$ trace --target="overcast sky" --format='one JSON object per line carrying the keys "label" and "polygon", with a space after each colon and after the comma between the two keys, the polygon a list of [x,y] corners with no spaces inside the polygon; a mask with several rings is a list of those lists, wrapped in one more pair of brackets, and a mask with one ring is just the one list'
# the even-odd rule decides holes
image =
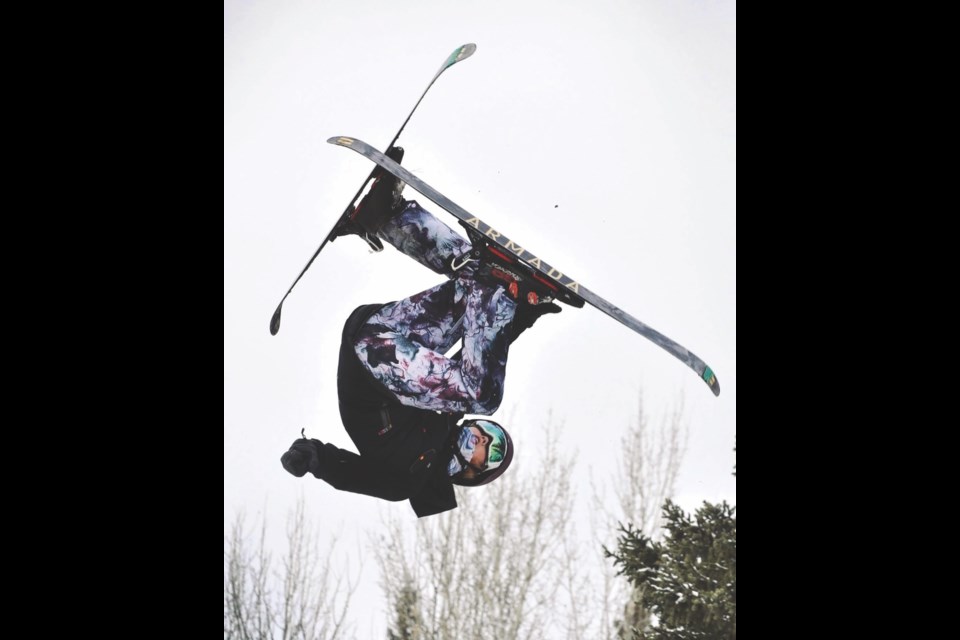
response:
{"label": "overcast sky", "polygon": [[[302,491],[311,517],[349,541],[375,525],[384,512],[416,518],[407,503],[392,504],[336,491],[320,481],[285,474],[278,459],[300,432],[353,449],[339,419],[336,400],[337,353],[343,320],[359,304],[396,300],[439,283],[438,276],[391,249],[372,255],[358,238],[343,238],[327,246],[284,304],[282,330],[272,337],[267,327],[275,307],[373,166],[364,157],[324,142],[335,134],[357,137],[383,150],[445,58],[460,44],[477,43],[477,53],[442,74],[401,136],[405,166],[456,202],[609,301],[696,353],[716,372],[722,389],[719,398],[684,363],[590,306],[545,317],[511,349],[500,419],[511,429],[519,457],[536,454],[536,439],[549,409],[563,425],[563,448],[578,455],[578,474],[604,474],[618,455],[618,439],[634,417],[641,388],[648,413],[656,418],[683,397],[690,434],[677,497],[687,509],[705,500],[735,502],[734,453],[736,422],[736,3],[704,1],[551,0],[383,2],[226,0],[224,7],[224,525],[238,509],[265,514],[279,534],[288,508]],[[354,617],[358,637],[383,637],[386,621],[380,610]],[[364,569],[364,599],[381,604],[372,559]],[[409,189],[403,194],[443,216],[440,209]]]}

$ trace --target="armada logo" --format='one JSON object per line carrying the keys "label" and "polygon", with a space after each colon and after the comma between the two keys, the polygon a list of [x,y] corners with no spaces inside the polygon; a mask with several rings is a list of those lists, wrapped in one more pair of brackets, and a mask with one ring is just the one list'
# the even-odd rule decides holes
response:
{"label": "armada logo", "polygon": [[504,235],[475,216],[463,222],[475,228],[483,234],[490,238],[522,260],[550,277],[574,293],[579,294],[579,284],[572,279],[515,243]]}

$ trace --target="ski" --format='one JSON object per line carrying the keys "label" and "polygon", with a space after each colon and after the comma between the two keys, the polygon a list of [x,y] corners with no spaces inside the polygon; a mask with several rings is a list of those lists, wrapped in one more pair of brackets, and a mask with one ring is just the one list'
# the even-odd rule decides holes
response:
{"label": "ski", "polygon": [[[334,230],[350,215],[357,200],[368,184],[372,180],[377,169],[375,167],[368,176],[328,234],[281,300],[270,321],[270,335],[276,335],[280,327],[282,306],[285,300],[327,243],[331,241]],[[476,51],[476,44],[469,43],[459,47],[450,54],[430,82],[390,143],[387,148],[393,147],[410,119],[429,90],[444,71],[453,65],[471,56]]]}
{"label": "ski", "polygon": [[718,380],[709,366],[692,352],[595,294],[571,277],[565,274],[464,209],[376,149],[356,138],[344,137],[329,138],[328,143],[349,148],[368,158],[459,219],[471,236],[471,241],[493,242],[519,262],[543,276],[537,279],[558,291],[557,298],[575,306],[578,299],[586,302],[658,345],[691,368],[707,383],[714,395],[718,396],[720,392]]}

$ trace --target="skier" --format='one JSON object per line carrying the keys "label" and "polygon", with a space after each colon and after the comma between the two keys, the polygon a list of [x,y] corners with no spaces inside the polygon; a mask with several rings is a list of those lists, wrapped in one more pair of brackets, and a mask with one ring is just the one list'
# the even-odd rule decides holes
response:
{"label": "skier", "polygon": [[[383,170],[350,218],[333,232],[333,237],[357,234],[376,247],[381,238],[428,268],[447,277],[448,281],[397,302],[359,306],[348,318],[343,330],[338,369],[338,398],[342,422],[360,455],[314,439],[297,439],[281,458],[282,467],[298,478],[309,472],[337,489],[394,501],[408,500],[419,518],[457,507],[452,484],[475,487],[493,481],[507,469],[514,455],[512,438],[500,424],[484,418],[463,419],[466,414],[492,415],[501,403],[509,345],[542,315],[562,310],[548,299],[550,290],[520,276],[491,251],[477,253],[468,241],[416,203],[400,197],[405,184]],[[393,147],[386,154],[399,163],[403,158],[403,148]],[[450,358],[443,355],[462,339],[462,350]]]}

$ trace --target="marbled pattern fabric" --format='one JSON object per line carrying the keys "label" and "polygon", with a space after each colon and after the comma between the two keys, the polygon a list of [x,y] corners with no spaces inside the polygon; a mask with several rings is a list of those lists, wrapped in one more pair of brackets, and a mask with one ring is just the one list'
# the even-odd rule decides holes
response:
{"label": "marbled pattern fabric", "polygon": [[[355,350],[363,365],[404,405],[444,412],[489,415],[495,412],[502,400],[508,345],[504,330],[512,321],[516,306],[503,287],[486,285],[473,281],[472,263],[454,274],[450,266],[451,260],[465,255],[471,248],[467,241],[415,202],[407,202],[401,213],[383,227],[380,236],[428,268],[452,278],[446,282],[410,297],[384,306],[366,322],[355,341]],[[448,359],[444,354],[462,340],[461,352]]]}
{"label": "marbled pattern fabric", "polygon": [[[424,209],[415,201],[405,201],[400,212],[383,225],[378,235],[389,242],[401,252],[434,271],[446,275],[452,275],[451,261],[470,252],[472,248],[468,241],[443,222]],[[460,275],[472,273],[471,264]]]}

